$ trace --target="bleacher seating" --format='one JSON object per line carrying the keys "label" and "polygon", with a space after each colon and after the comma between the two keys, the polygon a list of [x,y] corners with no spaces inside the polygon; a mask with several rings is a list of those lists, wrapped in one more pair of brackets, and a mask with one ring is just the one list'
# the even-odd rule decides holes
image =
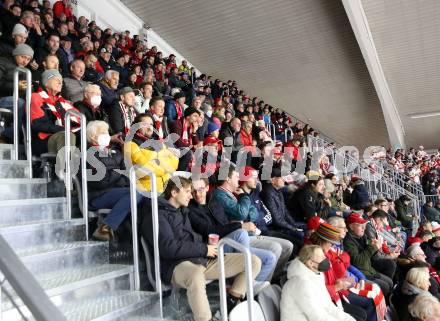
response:
{"label": "bleacher seating", "polygon": [[[163,58],[159,48],[147,46],[139,37],[100,27],[83,17],[75,17],[64,1],[57,1],[52,8],[49,1],[5,1],[1,9],[0,66],[0,178],[0,207],[6,210],[0,218],[0,232],[55,303],[69,320],[147,320],[151,317],[187,319],[186,308],[176,298],[181,287],[188,291],[188,302],[196,321],[206,321],[219,318],[204,302],[206,274],[218,279],[217,251],[211,237],[230,238],[246,246],[252,255],[253,289],[262,292],[270,282],[283,286],[280,302],[262,303],[265,321],[293,321],[296,314],[312,320],[315,312],[308,308],[307,286],[292,294],[292,284],[300,284],[302,278],[284,264],[289,260],[311,277],[323,273],[326,279],[312,280],[321,313],[346,320],[382,320],[391,315],[412,320],[408,307],[418,293],[429,292],[440,300],[439,253],[440,221],[440,152],[428,156],[422,148],[376,154],[370,165],[353,157],[330,139],[288,113],[258,97],[249,97],[233,80],[223,81],[204,74],[198,75],[185,60],[178,62],[173,54]],[[70,218],[69,199],[59,187],[67,180],[60,166],[63,162],[66,133],[76,147],[80,147],[80,119],[73,116],[70,134],[65,129],[64,117],[68,110],[80,111],[87,120],[88,165],[79,169],[88,171],[87,194],[83,189],[77,173],[73,178],[77,202]],[[158,294],[155,285],[150,214],[153,206],[148,194],[156,189],[163,194],[158,197],[159,241],[163,291],[172,293],[164,316],[157,312]],[[228,312],[242,300],[240,282],[244,283],[244,264],[232,258],[243,257],[229,249],[226,269],[235,280],[228,288]],[[32,71],[32,84],[19,78],[18,114],[16,120],[23,131],[16,141],[11,133],[13,73],[18,66]],[[133,227],[142,234],[138,245],[143,249],[142,290],[135,288],[136,268],[115,258],[135,256]],[[154,174],[155,181],[136,168],[138,195],[133,198],[126,170],[132,166],[145,167]],[[32,155],[20,154],[20,159],[14,159],[13,147],[30,143],[25,136],[31,131]],[[1,300],[8,320],[22,320],[10,299]],[[215,280],[207,289],[208,297],[217,301],[210,307],[220,309]],[[84,221],[82,195],[88,196],[88,217],[95,230],[86,235],[90,223]],[[411,258],[406,248],[419,241],[424,256]],[[129,224],[131,208],[138,208],[140,223],[134,227]],[[30,98],[31,129],[26,127],[25,101]],[[33,165],[43,168],[32,176],[25,158],[33,156]],[[429,279],[430,285],[415,283],[413,273]],[[394,301],[388,310],[389,299],[398,297],[406,306]],[[32,97],[25,97],[27,86],[32,87]],[[271,300],[280,299],[275,286]],[[207,185],[197,188],[192,184],[198,181]],[[263,280],[257,278],[263,271],[268,276]],[[282,297],[295,301],[290,307]],[[264,300],[267,289],[257,297]],[[209,176],[206,182],[200,178],[202,174]],[[186,211],[191,198],[191,212]],[[185,191],[193,196],[181,196]]]}

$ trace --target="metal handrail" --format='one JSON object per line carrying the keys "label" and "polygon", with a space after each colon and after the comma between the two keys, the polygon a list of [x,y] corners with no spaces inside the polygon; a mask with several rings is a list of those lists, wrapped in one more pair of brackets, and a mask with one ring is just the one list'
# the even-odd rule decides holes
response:
{"label": "metal handrail", "polygon": [[162,284],[160,274],[160,266],[159,245],[158,241],[159,233],[158,207],[157,179],[154,172],[144,167],[136,166],[132,166],[129,171],[130,185],[131,216],[132,220],[133,251],[134,269],[134,286],[136,291],[140,291],[139,250],[139,244],[137,222],[137,191],[136,182],[137,184],[136,170],[138,170],[150,177],[151,187],[150,197],[151,199],[152,217],[153,239],[155,273],[156,293],[157,291],[159,296],[160,316],[162,319],[163,317]]}
{"label": "metal handrail", "polygon": [[13,148],[12,159],[18,160],[19,156],[19,150],[18,152],[19,142],[18,113],[18,108],[19,90],[18,86],[19,78],[19,73],[25,73],[26,75],[27,86],[26,89],[26,102],[25,100],[26,108],[26,142],[27,156],[29,172],[29,177],[32,178],[32,161],[31,138],[31,127],[30,112],[32,89],[32,75],[30,70],[26,68],[17,67],[14,72],[14,80],[13,87],[14,85],[13,98],[13,137],[14,141],[13,144]]}
{"label": "metal handrail", "polygon": [[276,129],[274,124],[272,123],[268,123],[270,124],[267,124],[269,128],[267,129],[269,129],[272,140],[275,141],[276,139]]}
{"label": "metal handrail", "polygon": [[25,266],[4,238],[0,234],[0,251],[2,254],[0,257],[0,270],[14,290],[18,295],[37,321],[51,321],[55,320],[60,321],[66,321],[66,318],[55,305],[54,305],[35,278]]}
{"label": "metal handrail", "polygon": [[136,181],[137,183],[135,168],[131,167],[129,171],[130,187],[130,193],[131,215],[132,224],[133,250],[134,272],[134,286],[136,291],[140,291],[140,282],[139,259],[138,239],[137,216],[137,196]]}
{"label": "metal handrail", "polygon": [[82,183],[81,181],[82,189],[82,212],[85,220],[86,236],[86,240],[89,241],[89,224],[88,201],[87,178],[87,150],[86,127],[86,119],[85,115],[75,110],[68,110],[65,115],[65,170],[66,200],[67,198],[67,218],[71,220],[72,212],[71,214],[72,198],[71,192],[72,188],[72,183],[70,163],[71,147],[71,118],[75,116],[80,118],[81,146],[81,175]]}
{"label": "metal handrail", "polygon": [[235,249],[244,254],[245,258],[245,269],[247,288],[248,318],[249,316],[248,321],[254,321],[253,308],[252,310],[254,296],[253,289],[252,266],[252,261],[251,254],[250,250],[241,244],[231,239],[226,238],[222,238],[218,244],[218,263],[220,267],[220,304],[222,321],[227,321],[227,310],[226,291],[225,276],[224,253],[224,246],[227,245]]}

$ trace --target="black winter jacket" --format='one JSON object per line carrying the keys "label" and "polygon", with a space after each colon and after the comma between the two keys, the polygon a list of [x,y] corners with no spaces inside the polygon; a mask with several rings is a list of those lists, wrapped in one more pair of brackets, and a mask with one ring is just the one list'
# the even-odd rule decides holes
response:
{"label": "black winter jacket", "polygon": [[116,170],[124,170],[125,166],[123,154],[118,150],[110,149],[106,151],[100,151],[96,150],[92,156],[94,157],[88,156],[88,160],[87,167],[92,169],[92,175],[98,175],[96,176],[104,175],[102,179],[93,179],[88,175],[88,191],[89,201],[101,195],[112,188],[125,187],[129,187],[129,181],[127,177]]}
{"label": "black winter jacket", "polygon": [[269,183],[264,183],[261,195],[262,200],[272,215],[272,222],[271,227],[278,230],[291,230],[295,229],[295,221],[287,209],[285,203],[283,194],[281,190],[277,190]]}
{"label": "black winter jacket", "polygon": [[[187,261],[197,264],[206,265],[208,261],[207,254],[207,245],[203,240],[202,236],[193,231],[189,218],[189,212],[187,208],[178,209],[174,207],[166,200],[162,197],[158,197],[159,224],[159,245],[161,269],[161,277],[162,281],[169,284],[175,267],[182,262]],[[145,238],[151,248],[153,244],[152,219],[151,215],[145,215],[141,229],[141,233]],[[141,203],[141,213],[147,213],[150,211],[148,200]]]}
{"label": "black winter jacket", "polygon": [[202,235],[204,241],[207,242],[209,234],[218,234],[221,238],[236,230],[241,228],[241,222],[232,222],[230,223],[221,205],[220,205],[214,200],[210,200],[207,205],[200,205],[192,199],[188,207],[191,225],[196,232]]}
{"label": "black winter jacket", "polygon": [[306,186],[296,191],[292,196],[289,202],[289,209],[295,216],[296,220],[303,222],[307,222],[310,218],[316,215],[320,216],[321,218],[326,219],[330,211],[330,206],[323,202],[323,197],[316,193]]}

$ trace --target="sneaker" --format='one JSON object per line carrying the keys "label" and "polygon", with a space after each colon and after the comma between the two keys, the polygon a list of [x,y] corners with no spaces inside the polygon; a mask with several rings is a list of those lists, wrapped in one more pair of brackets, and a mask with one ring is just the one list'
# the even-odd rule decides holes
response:
{"label": "sneaker", "polygon": [[93,234],[93,237],[98,240],[105,241],[109,241],[113,239],[115,237],[111,228],[105,224],[101,224],[95,231]]}
{"label": "sneaker", "polygon": [[267,287],[270,286],[270,282],[266,281],[254,281],[254,287],[253,285],[254,292],[254,296],[258,295],[259,293]]}

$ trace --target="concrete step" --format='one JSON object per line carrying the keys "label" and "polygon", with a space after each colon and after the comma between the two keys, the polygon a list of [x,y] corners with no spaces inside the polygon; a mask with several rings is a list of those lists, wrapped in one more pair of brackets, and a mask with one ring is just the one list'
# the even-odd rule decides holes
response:
{"label": "concrete step", "polygon": [[28,269],[36,276],[42,274],[75,267],[84,267],[101,264],[109,263],[109,244],[106,242],[75,241],[77,242],[55,243],[50,243],[21,249],[16,252]]}
{"label": "concrete step", "polygon": [[38,198],[47,198],[47,183],[46,179],[33,179],[23,178],[19,179],[15,178],[7,178],[5,179],[0,179],[0,200],[18,200]]}
{"label": "concrete step", "polygon": [[17,251],[24,250],[30,246],[42,246],[46,244],[59,244],[85,240],[85,234],[84,219],[74,219],[68,220],[62,219],[60,220],[53,220],[33,222],[27,222],[26,224],[4,227],[0,228],[0,233],[6,240],[13,249]]}
{"label": "concrete step", "polygon": [[0,178],[28,178],[29,176],[29,166],[28,168],[29,163],[25,160],[0,160]]}
{"label": "concrete step", "polygon": [[53,219],[57,220],[66,218],[66,199],[62,197],[58,198],[53,198],[33,199],[0,201],[0,227],[4,227],[14,225],[26,224],[29,222],[43,221]]}

